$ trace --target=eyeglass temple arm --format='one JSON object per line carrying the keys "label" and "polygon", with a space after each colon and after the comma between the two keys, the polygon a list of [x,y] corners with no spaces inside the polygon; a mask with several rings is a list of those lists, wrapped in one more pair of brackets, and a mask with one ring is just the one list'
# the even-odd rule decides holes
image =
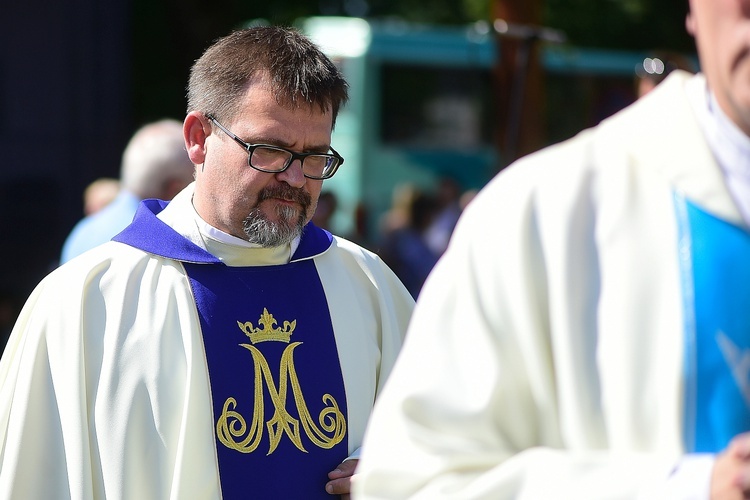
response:
{"label": "eyeglass temple arm", "polygon": [[242,146],[249,151],[249,145],[237,136],[232,132],[226,128],[220,123],[210,114],[205,116],[208,119],[221,129],[225,133],[231,138]]}

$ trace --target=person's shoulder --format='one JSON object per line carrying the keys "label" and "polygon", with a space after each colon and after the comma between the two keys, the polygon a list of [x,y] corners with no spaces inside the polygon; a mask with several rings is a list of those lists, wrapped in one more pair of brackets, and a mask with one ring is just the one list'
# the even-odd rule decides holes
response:
{"label": "person's shoulder", "polygon": [[324,271],[326,265],[335,267],[339,272],[342,268],[354,284],[358,283],[361,288],[354,288],[361,291],[365,291],[372,297],[388,297],[401,303],[413,306],[414,301],[402,282],[378,254],[354,242],[342,237],[334,235],[331,246],[324,256],[328,263],[320,267]]}
{"label": "person's shoulder", "polygon": [[358,244],[346,238],[332,234],[333,239],[331,249],[333,253],[339,256],[343,255],[355,258],[380,260],[380,258],[377,254]]}
{"label": "person's shoulder", "polygon": [[65,263],[84,252],[108,241],[130,224],[137,209],[139,201],[133,195],[123,192],[111,203],[99,211],[80,220],[71,231],[64,243],[61,255],[61,261]]}
{"label": "person's shoulder", "polygon": [[350,272],[363,272],[366,274],[371,274],[377,270],[387,269],[387,267],[382,258],[376,253],[352,241],[340,236],[333,235],[332,245],[324,255],[325,259],[332,259],[328,262],[333,262],[337,263],[336,265],[342,264]]}
{"label": "person's shoulder", "polygon": [[153,263],[158,261],[161,266],[179,267],[179,263],[175,261],[154,255],[126,244],[113,241],[108,241],[89,250],[73,258],[53,271],[48,277],[65,282],[85,284],[95,279],[101,279],[105,276],[110,280],[122,278],[131,279],[133,274],[142,273],[153,267]]}
{"label": "person's shoulder", "polygon": [[114,226],[122,228],[128,225],[132,220],[140,204],[140,200],[132,194],[125,192],[121,192],[117,199],[96,213],[91,215],[91,220],[90,225],[100,227],[107,225]]}
{"label": "person's shoulder", "polygon": [[488,186],[491,190],[520,189],[525,185],[535,187],[543,185],[558,186],[578,182],[581,178],[594,174],[600,169],[613,170],[618,164],[627,167],[632,158],[654,154],[643,144],[660,143],[671,143],[676,135],[688,135],[687,129],[698,127],[685,88],[689,80],[701,77],[683,72],[674,72],[652,92],[594,126],[579,132],[571,138],[548,146],[519,159],[498,173]]}
{"label": "person's shoulder", "polygon": [[67,237],[63,245],[61,256],[61,261],[66,262],[88,250],[96,246],[105,242],[111,238],[110,230],[106,223],[102,223],[97,217],[98,213],[82,219],[75,225]]}
{"label": "person's shoulder", "polygon": [[587,174],[592,168],[591,153],[596,131],[596,127],[582,131],[568,139],[546,147],[520,158],[501,170],[480,190],[479,195],[469,204],[483,206],[501,203],[523,196],[528,196],[533,192],[548,185],[557,188],[577,182],[578,178]]}
{"label": "person's shoulder", "polygon": [[121,243],[108,242],[76,257],[52,271],[41,280],[26,300],[22,313],[24,320],[19,319],[16,327],[39,342],[44,338],[69,338],[72,343],[85,337],[100,339],[104,332],[100,325],[106,324],[114,328],[128,328],[127,324],[109,321],[111,315],[137,314],[146,320],[162,321],[169,313],[169,308],[157,308],[143,307],[144,303],[156,297],[168,301],[178,300],[180,305],[193,304],[189,287],[185,280],[184,268],[177,262],[155,256]]}
{"label": "person's shoulder", "polygon": [[38,292],[37,296],[46,304],[54,303],[62,315],[66,309],[73,314],[74,310],[91,311],[111,307],[137,307],[137,303],[145,296],[157,296],[163,298],[171,294],[184,296],[189,287],[185,283],[185,270],[180,262],[151,254],[123,243],[110,241],[85,252],[58,267],[47,275],[37,286]]}
{"label": "person's shoulder", "polygon": [[686,88],[690,81],[704,79],[702,74],[695,75],[682,71],[674,71],[650,92],[610,117],[603,120],[597,128],[603,133],[617,133],[624,128],[632,132],[626,137],[620,137],[627,142],[628,137],[638,137],[647,134],[654,134],[659,135],[665,132],[662,127],[666,125],[676,125],[675,120],[679,119],[687,112],[692,112]]}

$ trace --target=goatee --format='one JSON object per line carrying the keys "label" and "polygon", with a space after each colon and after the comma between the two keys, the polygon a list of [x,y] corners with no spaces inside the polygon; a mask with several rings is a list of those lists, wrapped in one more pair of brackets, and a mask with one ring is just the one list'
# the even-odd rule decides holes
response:
{"label": "goatee", "polygon": [[[260,192],[258,198],[258,204],[251,211],[243,222],[243,229],[249,242],[266,248],[281,246],[289,243],[302,234],[308,210],[311,204],[311,196],[303,190],[294,188],[285,184],[267,188]],[[258,208],[262,201],[274,198],[281,199],[297,203],[300,208],[287,205],[279,205],[276,209],[277,221],[272,221]]]}

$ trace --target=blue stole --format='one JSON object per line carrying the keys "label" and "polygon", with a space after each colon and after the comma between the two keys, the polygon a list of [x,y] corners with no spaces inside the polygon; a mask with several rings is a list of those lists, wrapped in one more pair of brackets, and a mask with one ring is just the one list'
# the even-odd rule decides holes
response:
{"label": "blue stole", "polygon": [[676,200],[680,237],[679,257],[682,278],[685,318],[685,379],[684,436],[687,452],[720,452],[736,434],[750,430],[750,235],[745,229],[718,218],[678,195]]}
{"label": "blue stole", "polygon": [[157,255],[181,261],[187,271],[199,314],[209,373],[219,471],[224,498],[280,498],[331,499],[324,489],[329,473],[348,455],[346,395],[327,301],[313,258],[331,245],[331,235],[309,223],[292,260],[286,265],[251,267],[227,267],[215,257],[178,234],[155,216],[167,203],[150,199],[141,205],[132,224],[114,239]]}

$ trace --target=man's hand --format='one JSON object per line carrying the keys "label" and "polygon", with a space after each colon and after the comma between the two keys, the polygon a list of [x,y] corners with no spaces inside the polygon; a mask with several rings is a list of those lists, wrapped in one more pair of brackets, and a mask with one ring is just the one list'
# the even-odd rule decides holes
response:
{"label": "man's hand", "polygon": [[330,480],[326,485],[326,491],[332,495],[341,495],[343,500],[348,500],[350,497],[351,478],[355,471],[358,461],[357,459],[350,459],[352,460],[347,460],[338,465],[336,469],[328,473],[328,476]]}
{"label": "man's hand", "polygon": [[711,484],[711,500],[739,500],[750,499],[750,432],[735,436],[726,449],[717,456],[712,473]]}

